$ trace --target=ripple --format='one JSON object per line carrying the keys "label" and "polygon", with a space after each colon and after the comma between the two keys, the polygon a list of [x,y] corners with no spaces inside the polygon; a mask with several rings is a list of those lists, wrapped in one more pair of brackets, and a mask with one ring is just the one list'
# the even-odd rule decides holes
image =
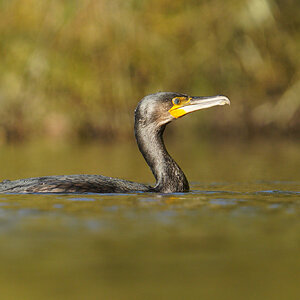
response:
{"label": "ripple", "polygon": [[70,198],[67,200],[72,201],[80,201],[91,202],[96,200],[93,198],[79,197],[75,197],[77,198]]}

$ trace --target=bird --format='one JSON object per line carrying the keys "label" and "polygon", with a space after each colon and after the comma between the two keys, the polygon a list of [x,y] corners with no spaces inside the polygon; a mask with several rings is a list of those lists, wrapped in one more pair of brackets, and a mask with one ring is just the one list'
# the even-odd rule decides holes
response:
{"label": "bird", "polygon": [[189,96],[185,94],[170,92],[158,92],[144,97],[137,105],[134,116],[134,132],[138,147],[154,176],[156,181],[154,186],[116,178],[109,177],[101,175],[68,175],[48,176],[15,180],[3,180],[0,184],[0,193],[10,194],[45,193],[74,194],[97,193],[136,193],[140,192],[167,193],[179,193],[189,192],[190,189],[188,181],[184,173],[168,152],[163,141],[163,134],[167,124],[188,114],[196,111],[215,106],[220,105],[230,104],[230,100],[225,96],[221,95],[213,96]]}

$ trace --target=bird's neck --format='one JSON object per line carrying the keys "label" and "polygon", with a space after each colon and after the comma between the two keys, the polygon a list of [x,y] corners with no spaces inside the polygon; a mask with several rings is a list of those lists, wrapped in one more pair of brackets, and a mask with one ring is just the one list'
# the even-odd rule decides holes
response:
{"label": "bird's neck", "polygon": [[159,127],[151,124],[146,126],[136,121],[135,128],[135,134],[138,146],[147,163],[151,169],[156,180],[156,184],[153,191],[166,193],[181,192],[189,191],[189,185],[185,175],[178,165],[169,154],[166,149],[163,140],[163,133],[166,125]]}

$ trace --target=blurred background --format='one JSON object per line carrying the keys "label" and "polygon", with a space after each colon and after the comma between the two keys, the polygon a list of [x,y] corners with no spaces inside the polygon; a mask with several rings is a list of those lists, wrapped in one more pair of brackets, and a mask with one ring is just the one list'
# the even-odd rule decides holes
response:
{"label": "blurred background", "polygon": [[102,141],[120,140],[132,136],[133,120],[133,111],[137,103],[144,95],[161,91],[174,91],[194,95],[208,95],[225,94],[232,100],[231,108],[214,109],[185,121],[184,126],[176,125],[179,131],[189,128],[208,136],[211,132],[220,136],[246,137],[270,135],[296,137],[300,136],[300,2],[296,0],[231,0],[225,1],[123,0],[41,1],[0,0],[0,143],[4,144],[12,142],[38,139],[65,140],[90,139]]}
{"label": "blurred background", "polygon": [[3,299],[118,299],[257,299],[299,299],[300,165],[300,0],[294,0],[177,0],[0,0],[0,180],[63,174],[100,174],[153,184],[154,178],[138,150],[133,135],[133,112],[138,101],[147,94],[163,91],[179,92],[197,96],[224,94],[230,98],[231,106],[216,107],[193,114],[169,125],[165,136],[167,148],[186,173],[193,192],[184,194],[54,195],[0,195],[0,291]]}

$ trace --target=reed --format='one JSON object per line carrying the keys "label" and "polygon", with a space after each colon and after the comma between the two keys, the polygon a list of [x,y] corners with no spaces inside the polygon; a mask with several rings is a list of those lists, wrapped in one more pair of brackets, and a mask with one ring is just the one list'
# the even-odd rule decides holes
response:
{"label": "reed", "polygon": [[300,135],[300,100],[299,17],[299,1],[267,0],[215,1],[133,0],[87,0],[77,1],[1,0],[0,8],[0,141],[4,142],[39,137],[63,138],[86,137],[116,138],[129,135],[132,131],[132,112],[138,100],[146,94],[161,91],[176,91],[194,95],[226,94],[233,101],[229,111],[216,110],[211,114],[204,114],[196,120],[196,127],[209,129],[213,127],[216,132],[242,134],[275,131],[285,133],[290,131]]}

